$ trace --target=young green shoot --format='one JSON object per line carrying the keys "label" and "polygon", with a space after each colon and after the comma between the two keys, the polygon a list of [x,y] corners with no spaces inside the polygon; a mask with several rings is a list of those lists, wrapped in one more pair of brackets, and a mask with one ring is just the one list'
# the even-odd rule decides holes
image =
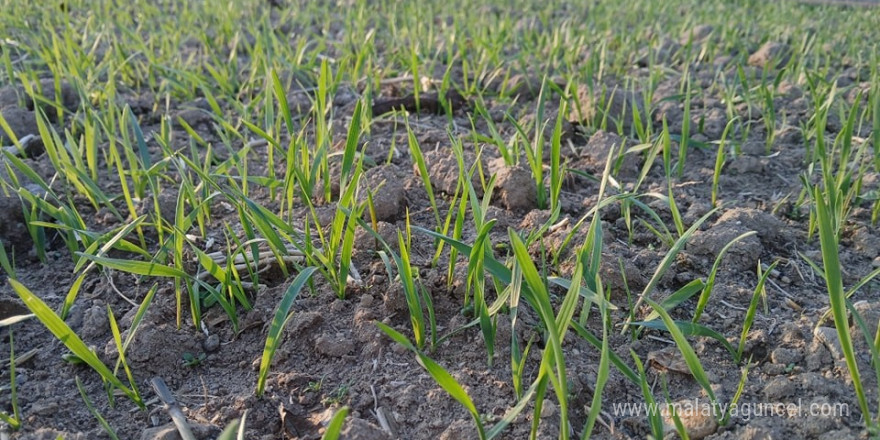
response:
{"label": "young green shoot", "polygon": [[759,299],[765,295],[765,284],[770,274],[778,263],[778,260],[771,264],[762,274],[762,269],[759,262],[757,271],[759,279],[758,283],[754,291],[745,315],[739,342],[736,353],[735,361],[739,362],[742,358],[742,356],[748,334],[754,321]]}
{"label": "young green shoot", "polygon": [[314,267],[307,267],[302,270],[293,281],[286,290],[271,322],[261,360],[256,389],[256,395],[261,398],[264,393],[267,379],[272,360],[279,345],[282,331],[292,316],[291,309],[295,300],[303,288],[317,269]]}
{"label": "young green shoot", "polygon": [[76,356],[99,374],[105,382],[110,384],[114,388],[119,390],[140,407],[145,409],[145,404],[132,381],[131,388],[124,385],[102,361],[86,345],[75,332],[38,297],[17,281],[9,279],[9,284],[40,322]]}
{"label": "young green shoot", "polygon": [[839,239],[833,223],[833,216],[829,202],[830,194],[823,194],[818,186],[813,189],[813,198],[816,204],[817,218],[826,285],[834,321],[846,364],[852,379],[852,383],[864,421],[868,430],[877,433],[878,429],[878,422],[873,419],[861,378],[853,344],[849,330],[849,325],[846,310],[846,298],[842,280],[841,266],[839,258]]}

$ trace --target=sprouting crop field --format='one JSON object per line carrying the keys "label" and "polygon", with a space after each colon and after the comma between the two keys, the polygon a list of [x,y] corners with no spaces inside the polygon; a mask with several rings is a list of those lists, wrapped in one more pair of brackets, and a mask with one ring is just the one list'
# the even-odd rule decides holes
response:
{"label": "sprouting crop field", "polygon": [[880,9],[859,2],[463,0],[442,1],[173,0],[0,0],[0,439],[641,439],[859,439],[880,437],[880,129]]}

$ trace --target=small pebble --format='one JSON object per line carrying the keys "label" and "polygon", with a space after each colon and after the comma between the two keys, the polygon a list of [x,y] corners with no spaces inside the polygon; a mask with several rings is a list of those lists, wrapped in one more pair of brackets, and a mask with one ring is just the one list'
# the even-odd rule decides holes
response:
{"label": "small pebble", "polygon": [[548,400],[544,400],[541,410],[540,417],[543,419],[551,417],[556,414],[556,405],[552,401]]}
{"label": "small pebble", "polygon": [[330,307],[333,312],[341,312],[343,311],[345,307],[345,303],[341,300],[337,300],[332,303]]}
{"label": "small pebble", "polygon": [[880,268],[880,256],[876,257],[875,258],[872,262],[872,266],[876,268]]}
{"label": "small pebble", "polygon": [[343,335],[332,335],[326,334],[319,337],[315,340],[315,348],[320,353],[332,357],[341,357],[351,352],[355,349],[354,343]]}
{"label": "small pebble", "polygon": [[781,347],[774,349],[771,353],[771,361],[778,364],[788,365],[800,362],[804,356],[802,351],[797,349],[792,349]]}
{"label": "small pebble", "polygon": [[[718,427],[717,420],[713,417],[711,407],[709,402],[695,399],[685,399],[673,403],[676,409],[675,411],[684,427],[690,439],[700,440],[715,433]],[[668,407],[662,407],[661,412],[666,431],[673,432],[676,430],[672,414]]]}
{"label": "small pebble", "polygon": [[794,395],[797,391],[797,386],[788,378],[783,376],[779,376],[769,381],[764,387],[763,391],[765,398],[772,401],[780,401],[780,400]]}
{"label": "small pebble", "polygon": [[832,355],[835,361],[841,361],[844,359],[844,355],[841,343],[836,329],[828,327],[817,327],[814,331],[814,338],[819,342],[825,345],[825,346]]}
{"label": "small pebble", "polygon": [[218,334],[212,334],[207,337],[203,344],[203,347],[206,352],[211,353],[215,351],[219,348],[220,344],[220,340]]}

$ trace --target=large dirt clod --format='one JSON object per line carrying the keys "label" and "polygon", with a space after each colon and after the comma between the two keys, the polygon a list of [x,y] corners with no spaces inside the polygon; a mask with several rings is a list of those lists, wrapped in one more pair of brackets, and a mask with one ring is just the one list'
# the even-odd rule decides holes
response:
{"label": "large dirt clod", "polygon": [[709,38],[714,30],[714,26],[705,24],[703,25],[698,25],[681,33],[680,40],[679,39],[680,44],[697,43],[702,42]]}
{"label": "large dirt clod", "polygon": [[493,195],[493,203],[511,211],[522,212],[527,212],[533,209],[537,206],[537,190],[533,179],[529,170],[520,166],[504,166],[497,173],[495,184],[495,191]]}
{"label": "large dirt clod", "polygon": [[788,63],[791,55],[789,46],[785,44],[771,41],[764,44],[756,51],[749,56],[748,61],[748,65],[765,68],[775,68],[783,66]]}
{"label": "large dirt clod", "polygon": [[587,161],[590,166],[600,174],[605,167],[607,160],[613,149],[612,165],[611,171],[616,173],[615,176],[622,176],[631,177],[638,174],[641,163],[639,156],[635,154],[627,154],[626,149],[632,144],[614,133],[600,130],[591,136],[587,144],[582,151],[581,154]]}
{"label": "large dirt clod", "polygon": [[340,440],[391,440],[391,436],[380,428],[364,419],[356,418],[351,418],[346,421],[345,426],[340,434]]}
{"label": "large dirt clod", "polygon": [[[686,246],[686,250],[692,254],[705,257],[709,261],[713,261],[728,244],[739,236],[749,231],[747,227],[724,224],[716,224],[707,230],[695,232]],[[736,272],[754,270],[763,251],[763,247],[760,240],[753,234],[740,240],[730,248],[723,258],[723,267],[728,267]]]}
{"label": "large dirt clod", "polygon": [[[53,105],[59,105],[65,110],[74,112],[81,102],[80,97],[75,88],[66,81],[60,81],[56,89],[55,79],[45,78],[32,85],[41,109],[46,112],[47,117],[51,122],[56,122],[57,111],[53,109]],[[0,109],[23,105],[29,110],[35,110],[33,97],[26,92],[24,87],[16,85],[10,85],[0,88]]]}
{"label": "large dirt clod", "polygon": [[[458,161],[454,154],[447,149],[442,150],[434,150],[428,151],[423,153],[431,184],[434,190],[438,190],[450,195],[456,192],[460,174],[460,169]],[[475,172],[471,178],[471,182],[478,197],[482,196],[482,187],[480,180],[479,173]],[[474,154],[467,152],[464,156],[465,173],[469,172],[476,159]],[[417,166],[414,162],[413,169],[415,174],[418,175],[419,171]]]}
{"label": "large dirt clod", "polygon": [[[31,111],[17,107],[8,107],[0,111],[0,113],[17,139],[21,140],[25,136],[29,135],[40,136],[35,114]],[[5,130],[0,129],[0,145],[5,146],[12,143]]]}
{"label": "large dirt clod", "polygon": [[[392,223],[398,220],[406,205],[406,192],[402,180],[398,175],[396,166],[392,165],[387,165],[371,169],[366,172],[365,179],[366,188],[372,192],[372,200],[377,220]],[[363,199],[367,199],[364,194]],[[370,215],[366,211],[365,215]]]}

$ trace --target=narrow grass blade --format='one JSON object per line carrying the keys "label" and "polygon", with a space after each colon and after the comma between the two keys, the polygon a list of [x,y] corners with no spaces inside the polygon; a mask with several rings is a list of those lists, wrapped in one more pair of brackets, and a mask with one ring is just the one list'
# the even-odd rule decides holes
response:
{"label": "narrow grass blade", "polygon": [[[610,310],[618,310],[618,307],[612,303],[606,300],[603,296],[598,294],[587,287],[583,286],[579,286],[579,295],[591,303],[601,307],[606,307]],[[548,283],[559,286],[567,290],[571,288],[572,281],[564,278],[553,276],[547,277]]]}
{"label": "narrow grass blade", "polygon": [[477,421],[479,416],[471,398],[461,386],[443,367],[424,355],[419,355],[419,361],[422,365],[440,386],[471,413]]}
{"label": "narrow grass blade", "polygon": [[722,259],[723,257],[731,247],[739,241],[747,237],[757,234],[757,231],[750,231],[740,235],[724,246],[718,254],[713,265],[704,287],[698,300],[692,321],[697,324],[707,304],[713,290],[717,273],[720,268]]}
{"label": "narrow grass blade", "polygon": [[849,325],[846,310],[846,298],[843,286],[841,268],[839,258],[838,237],[833,225],[828,205],[824,196],[817,186],[813,191],[813,197],[816,207],[821,249],[822,253],[825,278],[835,325],[847,366],[849,370],[856,396],[866,424],[870,427],[873,423],[870,408],[863,387],[853,345],[849,331]]}
{"label": "narrow grass blade", "polygon": [[435,219],[435,224],[438,229],[442,225],[435,198],[433,187],[430,181],[427,165],[414,132],[410,129],[408,119],[406,122],[408,145],[413,161],[417,166],[420,176],[428,196],[429,200]]}
{"label": "narrow grass blade", "polygon": [[276,71],[273,69],[270,74],[274,95],[277,102],[280,108],[281,115],[284,120],[286,130],[289,135],[292,135],[294,128],[288,101],[287,100],[287,95]]}
{"label": "narrow grass blade", "polygon": [[127,106],[124,111],[129,115],[129,120],[131,127],[136,139],[138,149],[138,153],[144,167],[144,169],[148,169],[152,167],[152,163],[148,147],[147,147],[144,135],[135,117]]}
{"label": "narrow grass blade", "polygon": [[458,402],[470,413],[476,424],[480,440],[486,438],[481,418],[472,400],[468,394],[447,370],[417,350],[415,346],[407,340],[405,336],[396,331],[392,328],[380,322],[376,322],[376,325],[387,335],[395,341],[416,354],[418,361],[432,377],[436,383],[454,399]]}
{"label": "narrow grass blade", "polygon": [[535,381],[525,393],[520,398],[517,404],[508,410],[504,417],[489,430],[486,434],[486,439],[493,439],[499,436],[509,424],[513,422],[516,417],[523,411],[531,400],[535,393],[541,379]]}
{"label": "narrow grass blade", "polygon": [[18,281],[11,279],[7,281],[25,304],[52,334],[64,344],[74,354],[100,374],[104,380],[123,392],[140,407],[144,409],[144,404],[139,395],[125,386],[98,358],[69,326],[54,313],[43,301]]}
{"label": "narrow grass blade", "polygon": [[[128,334],[122,346],[121,352],[125,353],[133,340],[140,325],[158,289],[159,284],[154,284],[147,293],[141,304],[136,312],[128,331]],[[114,370],[114,375],[117,371],[122,358],[120,357]]]}
{"label": "narrow grass blade", "polygon": [[[738,360],[737,351],[724,336],[710,328],[688,321],[674,321],[674,325],[686,336],[699,336],[712,338],[722,344],[734,358]],[[653,321],[634,322],[632,325],[658,330],[669,331],[664,321],[651,320]]]}
{"label": "narrow grass blade", "polygon": [[92,402],[88,397],[79,376],[75,376],[75,382],[78,390],[89,412],[96,418],[103,429],[112,440],[119,440],[119,438],[114,430],[110,426],[104,417],[97,411]]}
{"label": "narrow grass blade", "polygon": [[13,412],[11,416],[3,412],[0,412],[0,420],[7,424],[12,430],[18,430],[21,426],[21,415],[17,392],[18,379],[16,377],[16,361],[15,357],[13,332],[11,328],[9,330],[10,356],[9,374],[10,386],[10,403]]}
{"label": "narrow grass blade", "polygon": [[778,259],[765,271],[762,272],[759,264],[758,273],[760,277],[752,296],[744,320],[737,350],[735,357],[736,362],[740,361],[744,349],[747,336],[754,321],[757,309],[759,298],[764,295],[764,286],[771,272],[778,263]]}
{"label": "narrow grass blade", "polygon": [[349,412],[349,407],[341,407],[334,415],[330,421],[322,438],[322,440],[338,440],[346,418]]}
{"label": "narrow grass blade", "polygon": [[[687,242],[703,223],[716,213],[718,208],[711,210],[699,219],[683,234],[679,238],[665,256],[632,308],[637,311],[643,302],[650,299],[650,295],[675,260],[678,254],[684,247]],[[628,328],[630,319],[628,318],[626,323],[623,328],[622,333],[626,332]]]}
{"label": "narrow grass blade", "polygon": [[188,275],[184,272],[171,267],[150,262],[116,259],[96,256],[78,252],[77,254],[103,266],[129,273],[147,276],[155,276],[179,278],[186,278]]}
{"label": "narrow grass blade", "polygon": [[280,337],[283,330],[290,317],[290,310],[294,301],[307,282],[317,269],[316,267],[307,267],[301,271],[288,288],[279,304],[274,317],[271,323],[261,361],[259,373],[256,393],[258,397],[262,396],[264,391],[270,365],[273,357],[280,341]]}
{"label": "narrow grass blade", "polygon": [[227,425],[217,438],[217,440],[245,440],[245,428],[246,424],[247,410],[245,410],[240,419],[235,419]]}
{"label": "narrow grass blade", "polygon": [[0,240],[0,268],[6,273],[8,277],[12,279],[16,279],[16,273],[13,265],[9,259],[5,250],[2,240]]}
{"label": "narrow grass blade", "polygon": [[[692,281],[664,299],[659,303],[665,310],[669,311],[686,301],[698,292],[702,291],[705,285],[701,280],[697,279]],[[644,318],[644,321],[652,321],[659,317],[658,313],[654,311]]]}
{"label": "narrow grass blade", "polygon": [[[560,408],[560,438],[568,438],[568,415],[566,374],[564,354],[562,350],[562,342],[575,308],[571,305],[560,308],[559,316],[554,316],[553,309],[549,299],[549,293],[525,245],[515,230],[509,229],[510,242],[517,264],[521,266],[525,283],[529,288],[524,293],[526,299],[537,312],[546,329],[546,335],[549,340],[542,359],[539,375],[546,374],[554,388]],[[571,288],[564,303],[571,303],[570,297],[576,298],[578,290]],[[582,270],[580,262],[578,272]]]}
{"label": "narrow grass blade", "polygon": [[[625,377],[635,384],[639,384],[639,376],[618,356],[613,351],[609,353],[610,360]],[[570,324],[577,334],[595,348],[601,351],[602,341],[594,335],[588,330],[575,321],[572,321]]]}
{"label": "narrow grass blade", "polygon": [[396,263],[400,280],[403,288],[409,312],[410,321],[417,347],[422,350],[426,341],[424,315],[422,309],[421,302],[416,287],[414,275],[412,269],[408,245],[401,232],[398,230],[398,241],[400,252],[400,256],[388,249]]}
{"label": "narrow grass blade", "polygon": [[686,363],[691,373],[710,399],[712,403],[713,407],[717,406],[717,400],[708,378],[698,357],[682,332],[672,319],[666,310],[659,304],[647,298],[646,301],[660,316],[674,340]]}
{"label": "narrow grass blade", "polygon": [[872,134],[872,143],[875,171],[880,172],[880,129],[876,128],[880,126],[880,83],[875,79],[871,95],[872,109],[872,127],[874,127]]}
{"label": "narrow grass blade", "polygon": [[602,345],[596,383],[593,388],[594,392],[589,411],[587,421],[581,436],[582,440],[590,438],[593,428],[601,410],[602,404],[602,394],[609,377],[609,362],[611,350],[609,346],[609,321],[608,310],[600,308],[602,316],[601,317],[603,324],[603,336]]}
{"label": "narrow grass blade", "polygon": [[647,417],[653,438],[660,439],[664,439],[664,425],[660,413],[657,409],[658,407],[647,378],[643,363],[635,352],[631,348],[630,352],[639,374],[639,379],[638,383],[642,392],[642,395],[645,400],[645,404],[648,409]]}
{"label": "narrow grass blade", "polygon": [[[117,365],[121,362],[129,382],[131,388],[134,393],[139,395],[140,394],[137,388],[136,383],[126,358],[122,340],[117,321],[109,305],[107,305],[107,312],[114,343],[115,343],[119,357]],[[114,378],[116,374],[116,371],[114,371]]]}
{"label": "narrow grass blade", "polygon": [[750,362],[746,362],[741,371],[742,371],[741,377],[734,395],[728,405],[726,405],[726,409],[719,422],[720,425],[725,426],[729,421],[729,419],[733,412],[733,408],[736,408],[743,394],[746,382],[747,382]]}
{"label": "narrow grass blade", "polygon": [[363,101],[358,100],[355,106],[351,121],[343,155],[341,170],[341,192],[344,192],[348,182],[354,162],[355,156],[360,138],[362,126],[361,128],[363,113]]}
{"label": "narrow grass blade", "polygon": [[688,432],[681,419],[680,408],[672,402],[668,389],[668,379],[666,375],[662,375],[662,387],[668,413],[672,419],[676,434],[683,440],[690,440]]}
{"label": "narrow grass blade", "polygon": [[871,363],[875,371],[876,378],[880,380],[880,351],[880,334],[880,330],[877,330],[878,333],[872,336],[864,319],[851,302],[847,301],[846,304],[848,311],[853,318],[853,321],[860,330],[869,349],[872,361]]}

